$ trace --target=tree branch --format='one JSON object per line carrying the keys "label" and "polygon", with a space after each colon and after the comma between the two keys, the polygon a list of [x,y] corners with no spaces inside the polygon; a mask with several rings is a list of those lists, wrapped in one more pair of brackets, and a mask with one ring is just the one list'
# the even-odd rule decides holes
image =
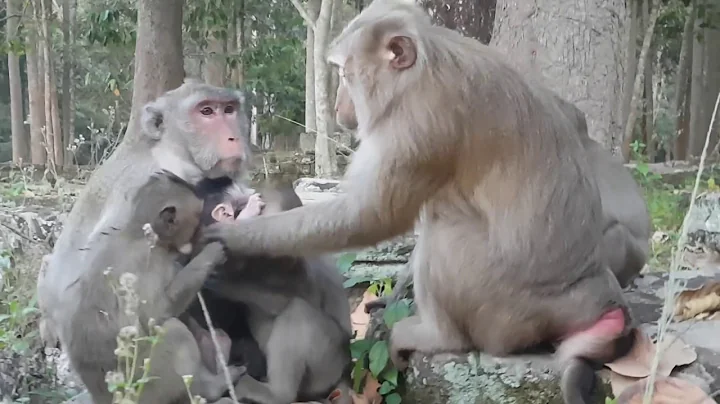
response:
{"label": "tree branch", "polygon": [[295,7],[307,25],[314,31],[316,30],[315,22],[308,13],[302,5],[299,0],[290,0],[291,2]]}

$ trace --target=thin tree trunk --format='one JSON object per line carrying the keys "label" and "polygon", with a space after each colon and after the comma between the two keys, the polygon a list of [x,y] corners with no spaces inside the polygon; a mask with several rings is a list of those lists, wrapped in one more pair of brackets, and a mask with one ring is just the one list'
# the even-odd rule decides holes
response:
{"label": "thin tree trunk", "polygon": [[682,42],[678,68],[675,82],[676,88],[674,103],[674,109],[676,116],[675,125],[676,137],[674,143],[674,154],[673,159],[684,160],[687,158],[689,135],[689,117],[686,113],[689,106],[690,78],[690,70],[692,58],[693,46],[693,29],[696,18],[696,8],[693,0],[687,8],[687,13],[683,31]]}
{"label": "thin tree trunk", "polygon": [[72,166],[72,154],[69,148],[74,139],[74,133],[72,125],[73,121],[72,115],[73,115],[71,87],[72,85],[72,57],[71,53],[72,45],[71,26],[72,20],[71,16],[72,0],[63,0],[62,9],[62,13],[63,19],[62,23],[63,39],[63,65],[62,88],[62,137],[65,141],[63,142],[64,158],[64,162],[67,167]]}
{"label": "thin tree trunk", "polygon": [[42,29],[43,57],[45,68],[45,118],[46,136],[48,149],[53,157],[51,165],[55,170],[59,170],[63,165],[64,154],[62,136],[57,103],[57,90],[54,75],[55,75],[52,51],[50,42],[49,19],[51,18],[52,6],[50,0],[41,0],[42,20]]}
{"label": "thin tree trunk", "polygon": [[[701,38],[703,30],[702,26],[703,22],[702,16],[698,13],[695,20],[693,32],[693,45],[692,56],[690,110],[688,156],[699,156],[702,152],[704,145],[706,135],[704,127],[706,106],[704,104],[706,98],[705,94],[704,69],[705,49],[703,39]],[[696,0],[696,6],[699,10],[706,5],[703,0]]]}
{"label": "thin tree trunk", "polygon": [[[22,165],[29,162],[29,148],[28,137],[24,126],[22,86],[20,70],[19,56],[11,50],[8,53],[8,66],[10,97],[11,117],[12,158],[15,164]],[[6,23],[7,35],[7,41],[12,44],[18,40],[18,23],[20,19],[20,8],[16,0],[7,0],[7,19]]]}
{"label": "thin tree trunk", "polygon": [[225,50],[227,46],[224,40],[218,35],[208,30],[206,33],[206,38],[207,44],[205,49],[204,78],[207,83],[221,87],[225,86],[226,68]]}
{"label": "thin tree trunk", "polygon": [[[39,6],[34,6],[32,22],[28,27],[28,33],[26,49],[26,60],[28,83],[28,91],[30,122],[30,137],[31,159],[32,164],[36,166],[41,167],[46,164],[46,152],[43,134],[45,117],[44,106],[44,72],[42,61],[41,41],[39,36],[40,16]],[[39,3],[37,0],[32,3]]]}
{"label": "thin tree trunk", "polygon": [[652,9],[647,26],[645,28],[645,33],[638,63],[638,71],[633,88],[633,95],[627,122],[625,124],[625,129],[623,139],[623,144],[622,151],[625,161],[629,161],[630,153],[630,145],[632,141],[632,137],[635,123],[638,111],[638,104],[640,100],[644,83],[645,64],[648,62],[648,57],[653,35],[655,25],[659,15],[660,8],[658,0],[653,0]]}
{"label": "thin tree trunk", "polygon": [[[703,137],[706,135],[711,121],[713,108],[717,94],[720,92],[720,31],[716,24],[705,27],[704,32],[705,55],[704,64],[704,78],[705,100],[703,103],[706,111],[703,117],[702,127]],[[718,133],[720,125],[716,125],[710,133],[710,150],[716,150],[718,142]]]}
{"label": "thin tree trunk", "polygon": [[642,17],[640,10],[643,2],[648,0],[633,0],[629,2],[630,28],[628,38],[626,55],[626,63],[625,76],[623,88],[623,98],[621,115],[623,123],[627,122],[630,109],[630,105],[632,100],[635,76],[637,75],[638,59],[637,50],[638,52],[638,37],[641,29]]}
{"label": "thin tree trunk", "polygon": [[[312,26],[308,25],[306,28],[306,65],[305,88],[305,124],[307,133],[314,133],[317,129],[317,115],[316,106],[315,83],[315,61],[314,57],[315,37],[314,31]],[[319,11],[322,0],[308,0],[307,5],[307,12],[310,18],[316,23]]]}
{"label": "thin tree trunk", "polygon": [[[644,132],[647,158],[649,162],[654,162],[657,149],[654,125],[654,98],[653,75],[653,68],[656,44],[651,42],[647,57],[648,59],[645,64],[644,81],[644,102],[643,100]],[[649,19],[651,14],[650,1],[646,0],[643,12],[643,16],[645,27],[649,23]]]}
{"label": "thin tree trunk", "polygon": [[329,89],[330,79],[329,68],[326,61],[326,48],[328,43],[331,23],[333,0],[322,0],[319,14],[316,25],[314,47],[315,90],[316,116],[318,128],[315,146],[315,174],[320,177],[334,177],[337,173],[335,150],[335,145],[330,139],[334,131],[334,120],[329,103]]}
{"label": "thin tree trunk", "polygon": [[138,118],[143,106],[165,92],[178,87],[182,84],[185,75],[183,61],[182,30],[183,0],[143,0],[138,3],[138,13],[137,36],[135,55],[135,70],[131,113],[125,138],[121,146],[133,144],[140,136],[138,128]]}

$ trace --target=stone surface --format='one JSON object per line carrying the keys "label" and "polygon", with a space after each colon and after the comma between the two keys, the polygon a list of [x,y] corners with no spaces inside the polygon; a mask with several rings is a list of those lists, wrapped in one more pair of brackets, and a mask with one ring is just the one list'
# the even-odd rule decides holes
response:
{"label": "stone surface", "polygon": [[720,248],[720,192],[713,192],[699,196],[695,202],[695,206],[688,219],[688,241],[692,243],[702,244],[716,251]]}

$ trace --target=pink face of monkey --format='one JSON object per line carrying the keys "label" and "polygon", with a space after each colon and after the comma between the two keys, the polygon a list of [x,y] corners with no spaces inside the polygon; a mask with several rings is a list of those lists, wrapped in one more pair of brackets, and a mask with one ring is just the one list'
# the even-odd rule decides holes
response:
{"label": "pink face of monkey", "polygon": [[248,159],[248,147],[239,129],[242,125],[241,118],[238,112],[240,106],[237,100],[222,100],[204,99],[196,104],[190,111],[190,122],[202,139],[198,139],[198,143],[216,145],[211,150],[207,149],[203,153],[216,156],[216,168],[221,172],[228,173],[237,171],[243,161]]}

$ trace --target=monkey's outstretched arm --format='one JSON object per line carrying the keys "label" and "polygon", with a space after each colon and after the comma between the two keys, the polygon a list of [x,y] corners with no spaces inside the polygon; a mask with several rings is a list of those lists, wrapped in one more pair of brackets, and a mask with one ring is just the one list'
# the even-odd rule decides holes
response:
{"label": "monkey's outstretched arm", "polygon": [[202,251],[185,266],[178,273],[165,290],[165,295],[169,304],[172,317],[176,317],[185,311],[195,298],[197,293],[202,287],[210,271],[218,265],[224,263],[226,258],[223,250],[223,246],[219,243],[211,243],[204,247]]}
{"label": "monkey's outstretched arm", "polygon": [[[218,240],[224,242],[229,250],[244,254],[303,255],[336,251],[348,248],[358,248],[374,244],[405,232],[411,229],[424,203],[444,186],[452,175],[452,167],[448,167],[448,161],[444,155],[430,151],[423,152],[405,150],[393,145],[374,145],[358,150],[353,161],[354,166],[350,168],[351,191],[330,201],[301,207],[273,215],[248,219],[239,224],[216,223],[208,227],[203,234],[206,241]],[[428,157],[421,159],[417,154]]]}

